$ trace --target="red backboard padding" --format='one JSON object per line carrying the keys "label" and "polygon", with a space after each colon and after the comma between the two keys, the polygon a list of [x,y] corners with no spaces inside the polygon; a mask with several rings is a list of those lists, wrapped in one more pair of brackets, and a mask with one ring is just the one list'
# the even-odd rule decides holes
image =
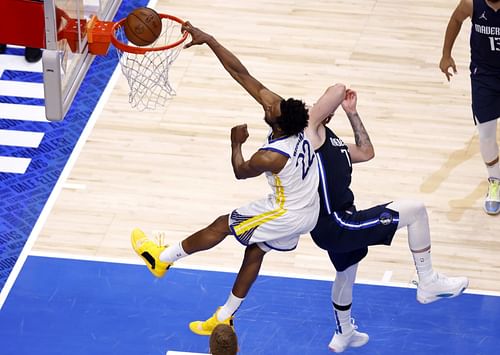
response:
{"label": "red backboard padding", "polygon": [[27,0],[0,0],[0,43],[18,45],[36,48],[45,48],[45,36],[44,7],[43,2]]}

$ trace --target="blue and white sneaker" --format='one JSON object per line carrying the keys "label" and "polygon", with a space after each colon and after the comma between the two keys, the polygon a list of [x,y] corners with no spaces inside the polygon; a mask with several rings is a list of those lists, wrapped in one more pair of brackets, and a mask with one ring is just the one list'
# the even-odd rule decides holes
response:
{"label": "blue and white sneaker", "polygon": [[426,304],[431,303],[438,300],[446,298],[453,298],[462,294],[464,290],[468,287],[469,282],[466,277],[448,277],[442,274],[435,272],[430,282],[424,283],[418,283],[417,292],[417,299],[419,303]]}
{"label": "blue and white sneaker", "polygon": [[500,213],[500,180],[496,178],[489,178],[488,181],[489,182],[488,191],[484,204],[484,209],[486,213],[491,215],[495,215]]}
{"label": "blue and white sneaker", "polygon": [[354,323],[354,319],[351,319],[351,325],[350,329],[346,330],[341,333],[337,330],[335,332],[329,344],[329,349],[333,352],[340,353],[344,351],[350,347],[360,347],[366,344],[369,340],[369,335],[365,333],[359,332],[357,331],[357,327]]}

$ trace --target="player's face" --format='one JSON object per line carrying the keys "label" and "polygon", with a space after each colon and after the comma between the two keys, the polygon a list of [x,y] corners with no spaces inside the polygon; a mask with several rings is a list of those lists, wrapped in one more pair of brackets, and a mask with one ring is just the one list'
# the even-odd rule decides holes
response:
{"label": "player's face", "polygon": [[280,104],[280,102],[278,102],[272,105],[264,106],[264,114],[265,112],[264,118],[265,122],[272,127],[276,124],[277,120],[281,115]]}

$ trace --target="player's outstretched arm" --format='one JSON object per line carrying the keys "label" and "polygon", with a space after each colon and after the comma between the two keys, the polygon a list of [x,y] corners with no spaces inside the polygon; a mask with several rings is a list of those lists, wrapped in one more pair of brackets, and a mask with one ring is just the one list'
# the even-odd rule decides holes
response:
{"label": "player's outstretched arm", "polygon": [[244,179],[258,176],[267,171],[274,173],[279,173],[288,161],[288,157],[276,152],[265,150],[260,150],[253,154],[250,160],[245,161],[243,157],[241,147],[248,137],[247,124],[234,126],[231,131],[232,163],[234,174],[237,179]]}
{"label": "player's outstretched arm", "polygon": [[348,144],[352,164],[371,160],[374,156],[374,148],[367,132],[357,111],[357,95],[355,91],[348,89],[346,92],[345,98],[341,104],[350,122],[354,134],[355,144]]}
{"label": "player's outstretched arm", "polygon": [[231,76],[258,102],[264,106],[272,105],[275,101],[281,101],[281,97],[269,90],[251,75],[246,68],[236,56],[222,45],[212,36],[193,26],[188,21],[183,25],[183,29],[190,33],[192,40],[183,47],[188,48],[194,45],[206,44],[210,47],[221,63]]}
{"label": "player's outstretched arm", "polygon": [[[461,0],[451,16],[446,29],[445,37],[442,51],[442,55],[439,66],[449,82],[452,76],[457,73],[456,65],[452,55],[452,49],[456,39],[466,18],[471,17],[473,12],[473,5],[472,0]],[[449,71],[451,67],[453,73]]]}

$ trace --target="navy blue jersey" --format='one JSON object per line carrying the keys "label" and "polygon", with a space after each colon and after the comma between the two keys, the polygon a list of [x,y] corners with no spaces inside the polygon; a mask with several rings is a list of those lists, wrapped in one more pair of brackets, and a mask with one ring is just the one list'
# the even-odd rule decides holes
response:
{"label": "navy blue jersey", "polygon": [[470,40],[471,54],[471,59],[472,67],[478,67],[487,71],[494,72],[500,72],[500,11],[495,12],[492,8],[488,6],[485,0],[473,0],[473,13],[471,18],[472,24]]}
{"label": "navy blue jersey", "polygon": [[344,142],[339,138],[326,126],[326,139],[322,146],[316,150],[316,154],[320,170],[320,183],[319,187],[320,203],[320,216],[328,215],[335,211],[340,211],[345,210],[352,206],[354,202],[354,195],[350,189],[352,170],[352,165],[348,148]]}
{"label": "navy blue jersey", "polygon": [[364,210],[357,211],[354,206],[354,197],[350,188],[352,173],[352,165],[347,145],[333,133],[330,129],[326,127],[326,139],[322,146],[316,150],[316,156],[318,160],[320,176],[319,194],[320,198],[320,213],[317,224],[311,232],[312,240],[321,248],[327,250],[331,261],[337,271],[342,271],[362,260],[367,254],[369,245],[390,245],[399,224],[399,213],[388,208],[386,204],[380,205]]}

